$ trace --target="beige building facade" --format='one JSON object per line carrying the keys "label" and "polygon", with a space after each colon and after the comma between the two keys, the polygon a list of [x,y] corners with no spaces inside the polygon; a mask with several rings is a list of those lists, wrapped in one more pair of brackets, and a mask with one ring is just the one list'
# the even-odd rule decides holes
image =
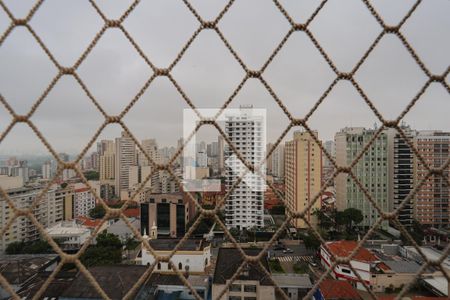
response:
{"label": "beige building facade", "polygon": [[[285,155],[284,163],[285,165],[285,177],[286,201],[291,210],[297,212],[302,212],[310,205],[314,198],[320,191],[322,182],[322,158],[320,146],[314,140],[310,133],[298,131],[294,133],[294,140],[286,142],[284,149]],[[320,199],[317,199],[311,207],[306,213],[305,217],[314,226],[318,223],[313,214],[314,210],[321,207]],[[298,228],[308,228],[306,222],[302,219],[295,219],[292,225]],[[314,132],[317,139],[318,133]]]}

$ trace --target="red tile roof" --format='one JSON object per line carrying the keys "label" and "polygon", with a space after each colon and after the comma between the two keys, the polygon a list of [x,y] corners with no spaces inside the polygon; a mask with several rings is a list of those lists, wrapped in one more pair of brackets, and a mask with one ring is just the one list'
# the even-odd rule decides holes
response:
{"label": "red tile roof", "polygon": [[125,212],[123,212],[126,217],[130,218],[134,217],[132,218],[140,218],[140,209],[138,208],[129,208],[125,210],[123,211]]}
{"label": "red tile roof", "polygon": [[[341,241],[328,242],[327,245],[333,255],[341,257],[349,257],[352,252],[359,244],[355,241],[346,241]],[[368,262],[371,262],[379,260],[375,255],[365,248],[361,247],[358,251],[353,258],[353,260]]]}
{"label": "red tile roof", "polygon": [[98,226],[101,222],[101,219],[92,219],[82,216],[78,216],[80,217],[76,217],[76,220],[80,222],[83,225],[87,227],[94,228]]}
{"label": "red tile roof", "polygon": [[349,282],[345,281],[329,279],[325,279],[319,286],[321,292],[325,300],[332,299],[344,299],[353,300],[353,299],[357,300],[362,299],[356,290]]}

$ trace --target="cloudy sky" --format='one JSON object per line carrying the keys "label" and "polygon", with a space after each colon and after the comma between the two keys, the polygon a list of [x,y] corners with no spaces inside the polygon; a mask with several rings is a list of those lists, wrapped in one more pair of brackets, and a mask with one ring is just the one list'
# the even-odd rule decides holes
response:
{"label": "cloudy sky", "polygon": [[[79,75],[108,114],[119,114],[153,73],[119,29],[109,29],[78,69]],[[219,108],[245,76],[244,72],[214,31],[204,30],[200,34],[171,72],[178,83],[198,108]],[[334,74],[308,37],[303,32],[295,32],[262,75],[294,116],[304,117],[333,80]],[[386,35],[356,74],[355,78],[382,114],[389,119],[395,118],[425,83],[426,77],[396,36]],[[93,135],[102,122],[102,116],[72,77],[65,76],[57,84],[31,118],[58,152],[78,153]],[[167,67],[200,24],[181,0],[143,0],[123,23],[125,27],[156,67]],[[310,30],[339,70],[346,72],[351,70],[382,29],[360,0],[330,0],[310,25]],[[28,31],[17,27],[0,47],[0,92],[17,113],[24,114],[58,72]],[[289,30],[289,24],[271,0],[236,0],[219,24],[219,28],[250,69],[259,69]],[[72,66],[104,23],[86,0],[47,0],[29,22],[62,66]],[[156,138],[160,145],[174,145],[182,133],[182,114],[187,105],[168,78],[158,78],[149,87],[123,120],[139,139]],[[450,0],[423,1],[401,30],[431,72],[439,75],[450,65]],[[349,82],[339,82],[309,120],[310,127],[319,131],[321,140],[333,139],[334,133],[344,126],[372,126],[378,120]],[[417,104],[406,116],[405,121],[417,129],[449,129],[450,96],[441,84],[432,84]],[[268,140],[275,140],[288,124],[286,116],[259,81],[250,79],[229,106],[236,107],[245,104],[267,109]],[[46,153],[44,147],[25,125],[17,125],[0,145],[0,154]],[[415,1],[401,0],[371,0],[373,4],[389,25],[397,24]],[[303,23],[311,14],[320,1],[285,0],[281,2],[296,22]],[[216,0],[191,0],[192,5],[205,20],[213,20],[227,2]],[[118,18],[130,2],[123,0],[97,0],[99,6],[110,19]],[[34,1],[4,0],[16,18],[23,18]],[[4,130],[12,118],[0,103],[0,131]],[[113,125],[103,131],[100,138],[113,138],[120,135],[120,127]],[[10,21],[0,8],[0,33],[6,29]],[[214,135],[213,129],[204,128],[200,134],[208,138]]]}

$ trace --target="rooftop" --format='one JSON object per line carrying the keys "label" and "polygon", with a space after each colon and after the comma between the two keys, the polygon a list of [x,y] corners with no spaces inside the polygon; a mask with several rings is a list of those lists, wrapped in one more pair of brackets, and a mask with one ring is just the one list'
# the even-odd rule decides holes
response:
{"label": "rooftop", "polygon": [[304,274],[272,274],[272,278],[277,285],[282,288],[287,288],[291,287],[300,288],[305,288],[309,289],[313,286],[312,284],[309,276]]}
{"label": "rooftop", "polygon": [[[110,266],[101,266],[89,268],[89,270],[93,276],[108,296],[112,299],[122,299],[144,273],[147,268],[146,266],[130,265],[114,265]],[[93,298],[100,299],[101,297],[93,286],[89,282],[82,273],[78,273],[78,274],[71,286],[62,293],[62,298],[71,298],[86,299]]]}
{"label": "rooftop", "polygon": [[[157,251],[172,251],[177,245],[181,239],[175,239],[168,238],[164,239],[158,238],[159,239],[149,240],[149,243],[152,248]],[[204,241],[201,239],[187,239],[181,246],[179,249],[181,251],[202,251],[205,247],[209,246],[209,243]]]}
{"label": "rooftop", "polygon": [[419,270],[421,266],[420,265],[413,261],[384,261],[385,264],[393,271],[397,273],[417,273]]}
{"label": "rooftop", "polygon": [[10,284],[17,284],[19,285],[32,276],[43,270],[49,266],[57,261],[58,257],[56,254],[24,254],[22,255],[4,255],[0,256],[0,271],[2,275],[7,279]]}
{"label": "rooftop", "polygon": [[[356,241],[347,241],[344,240],[340,241],[327,242],[326,244],[333,255],[340,257],[349,257],[354,249],[357,248],[358,244]],[[353,260],[363,261],[366,262],[371,262],[379,260],[374,254],[362,246],[354,256]]]}
{"label": "rooftop", "polygon": [[324,299],[329,300],[336,299],[357,300],[362,299],[356,290],[349,282],[345,281],[329,279],[325,279],[319,286],[319,287]]}
{"label": "rooftop", "polygon": [[81,235],[86,233],[90,233],[90,230],[86,227],[82,225],[77,224],[74,222],[59,222],[53,226],[46,229],[47,233],[52,236],[74,236]]}
{"label": "rooftop", "polygon": [[[226,284],[226,281],[230,279],[235,273],[243,262],[243,258],[237,248],[220,248],[219,251],[216,264],[213,281],[214,284]],[[246,274],[241,273],[241,275],[237,277],[237,280],[254,280],[259,281],[261,285],[273,285],[271,281],[257,263],[248,263],[246,267]],[[246,255],[252,256],[256,256],[260,253],[262,249],[250,248],[242,249]],[[263,258],[261,262],[266,270],[269,270],[267,259]]]}

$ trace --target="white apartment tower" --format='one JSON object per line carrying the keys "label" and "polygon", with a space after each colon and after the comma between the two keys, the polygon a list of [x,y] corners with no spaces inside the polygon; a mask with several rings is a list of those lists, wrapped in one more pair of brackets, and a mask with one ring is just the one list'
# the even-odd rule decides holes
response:
{"label": "white apartment tower", "polygon": [[[263,219],[264,189],[265,184],[264,179],[260,176],[249,172],[244,178],[236,187],[227,200],[225,205],[226,213],[226,226],[229,228],[235,228],[239,229],[257,227],[263,227],[264,223]],[[239,113],[226,116],[226,133],[231,142],[246,161],[257,166],[264,159],[265,153],[265,122],[264,117],[256,114],[251,108],[241,107]],[[225,147],[225,158],[226,187],[229,191],[232,186],[245,171],[247,169],[228,145]],[[262,166],[261,171],[264,171],[265,166]]]}
{"label": "white apartment tower", "polygon": [[115,155],[115,183],[116,195],[120,195],[121,191],[128,191],[129,185],[129,174],[130,166],[136,165],[136,149],[135,144],[131,137],[130,138],[126,132],[122,132],[122,136],[120,138],[116,138],[115,144],[116,148]]}

